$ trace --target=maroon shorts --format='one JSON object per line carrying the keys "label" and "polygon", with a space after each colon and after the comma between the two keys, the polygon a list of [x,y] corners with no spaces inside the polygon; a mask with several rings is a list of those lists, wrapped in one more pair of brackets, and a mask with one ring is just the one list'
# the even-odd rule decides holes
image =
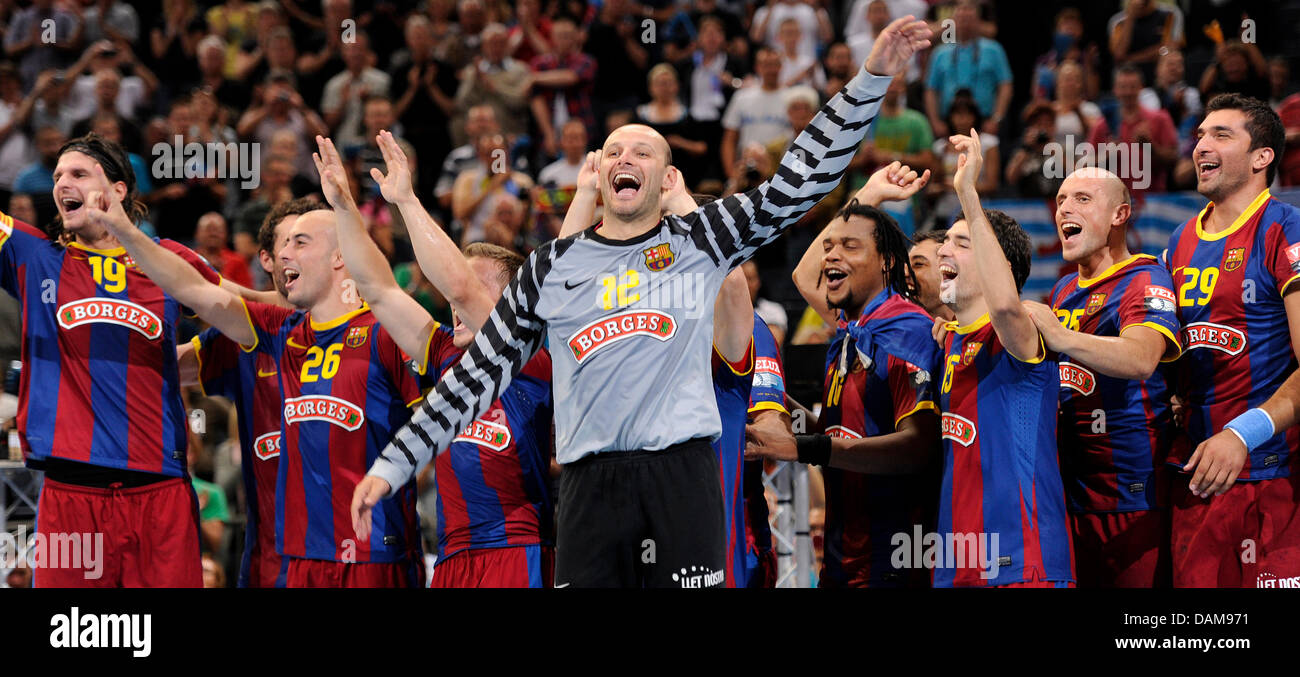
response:
{"label": "maroon shorts", "polygon": [[1170,578],[1169,533],[1169,510],[1146,510],[1114,513],[1070,513],[1078,585],[1083,588],[1139,588],[1168,587]]}
{"label": "maroon shorts", "polygon": [[286,587],[293,588],[398,588],[423,587],[424,566],[422,559],[387,563],[362,563],[319,560],[289,557],[286,578]]}
{"label": "maroon shorts", "polygon": [[430,588],[550,588],[554,583],[554,548],[550,546],[531,545],[494,548],[481,548],[463,550],[435,562]]}
{"label": "maroon shorts", "polygon": [[37,534],[41,535],[45,561],[36,561],[33,584],[37,587],[202,587],[197,502],[191,483],[185,478],[176,478],[136,488],[93,488],[45,479],[38,503]]}
{"label": "maroon shorts", "polygon": [[1200,499],[1188,489],[1190,474],[1175,475],[1172,493],[1172,537],[1173,585],[1182,587],[1300,587],[1300,502],[1300,479],[1294,471],[1290,477],[1237,483],[1221,496]]}
{"label": "maroon shorts", "polygon": [[287,587],[287,570],[289,558],[280,555],[276,552],[273,539],[270,548],[261,543],[255,544],[253,551],[248,554],[247,559],[248,564],[246,586],[252,588],[266,588]]}

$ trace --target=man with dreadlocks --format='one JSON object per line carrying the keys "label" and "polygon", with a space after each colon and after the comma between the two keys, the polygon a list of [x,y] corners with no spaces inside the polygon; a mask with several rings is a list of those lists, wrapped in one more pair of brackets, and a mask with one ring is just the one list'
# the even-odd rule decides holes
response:
{"label": "man with dreadlocks", "polygon": [[[144,214],[132,169],[121,146],[93,134],[67,142],[61,149],[53,176],[57,218],[47,233],[0,213],[0,285],[22,304],[22,348],[23,375],[19,389],[18,432],[27,466],[45,470],[35,530],[49,543],[51,534],[73,535],[82,546],[79,562],[65,556],[36,563],[34,582],[38,587],[202,587],[195,493],[187,475],[187,422],[178,384],[175,334],[182,307],[138,270],[113,235],[89,219],[84,203],[91,191],[103,191],[137,222]],[[196,253],[170,240],[159,241],[214,283],[221,279]]]}
{"label": "man with dreadlocks", "polygon": [[916,283],[908,267],[909,241],[891,217],[874,206],[882,201],[906,199],[923,187],[929,178],[897,162],[875,173],[814,242],[793,272],[794,283],[809,304],[837,329],[827,355],[823,407],[818,426],[822,434],[794,436],[768,419],[750,425],[750,454],[823,466],[826,489],[826,530],[824,560],[818,583],[824,587],[925,587],[928,578],[924,569],[897,569],[891,560],[893,534],[912,532],[930,522],[937,500],[940,434],[935,391],[929,372],[942,360],[938,345],[931,339],[932,318],[910,298]]}

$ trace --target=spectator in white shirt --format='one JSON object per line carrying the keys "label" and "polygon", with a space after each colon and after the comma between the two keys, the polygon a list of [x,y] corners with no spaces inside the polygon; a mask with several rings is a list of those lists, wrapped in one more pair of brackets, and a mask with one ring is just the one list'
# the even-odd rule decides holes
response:
{"label": "spectator in white shirt", "polygon": [[826,10],[800,0],[772,0],[769,4],[758,9],[754,15],[750,35],[751,40],[775,49],[780,48],[779,31],[781,23],[787,19],[792,18],[799,22],[803,35],[800,47],[800,53],[812,58],[817,58],[821,46],[829,43],[833,36],[833,28]]}
{"label": "spectator in white shirt", "polygon": [[721,151],[722,166],[728,178],[733,178],[737,172],[736,161],[739,149],[755,144],[761,147],[790,134],[790,128],[784,92],[780,85],[781,58],[777,52],[765,47],[756,52],[755,69],[760,82],[740,89],[733,97],[723,117],[724,130]]}

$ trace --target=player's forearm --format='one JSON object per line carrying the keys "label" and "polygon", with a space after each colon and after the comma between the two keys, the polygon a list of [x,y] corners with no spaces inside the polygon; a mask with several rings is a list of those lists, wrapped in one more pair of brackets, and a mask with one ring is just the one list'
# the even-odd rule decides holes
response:
{"label": "player's forearm", "polygon": [[829,323],[833,322],[834,318],[826,302],[825,291],[822,285],[822,266],[824,257],[822,243],[826,229],[815,238],[803,255],[792,273],[792,280],[799,293],[814,310],[820,316]]}
{"label": "player's forearm", "polygon": [[397,201],[398,209],[407,225],[413,250],[424,276],[448,301],[456,306],[461,320],[473,331],[477,331],[488,318],[496,301],[477,279],[461,251],[413,195]]}
{"label": "player's forearm", "polygon": [[207,280],[189,263],[173,252],[165,249],[133,225],[128,228],[114,228],[113,233],[141,271],[165,292],[195,312],[198,316],[241,345],[253,345],[256,340],[241,299]]}
{"label": "player's forearm", "polygon": [[1033,359],[1039,355],[1040,336],[1035,324],[1021,303],[1011,267],[984,213],[975,189],[964,187],[958,187],[957,192],[971,235],[975,276],[987,305],[991,322],[998,336],[1014,355],[1024,360]]}
{"label": "player's forearm", "polygon": [[714,344],[720,355],[730,363],[736,363],[747,358],[753,341],[754,313],[746,279],[743,271],[737,269],[730,272],[724,280],[715,302],[714,321]]}
{"label": "player's forearm", "polygon": [[1148,330],[1140,335],[1128,335],[1116,337],[1099,336],[1062,328],[1059,332],[1054,331],[1049,335],[1045,333],[1044,338],[1049,349],[1069,355],[1071,361],[1079,363],[1102,374],[1115,378],[1143,381],[1149,378],[1155,370],[1164,352],[1164,337],[1154,330]]}
{"label": "player's forearm", "polygon": [[[390,496],[414,476],[435,454],[444,451],[456,434],[477,417],[483,414],[540,347],[544,325],[522,301],[529,297],[520,286],[532,284],[531,257],[525,263],[523,274],[513,280],[488,321],[499,340],[494,342],[481,334],[456,364],[446,372],[432,393],[418,406],[409,422],[400,429],[366,474],[385,480],[390,488]],[[512,315],[515,321],[509,324],[503,321],[502,314]]]}
{"label": "player's forearm", "polygon": [[598,191],[585,188],[580,188],[576,191],[565,215],[559,235],[560,238],[568,237],[588,228],[594,221],[597,207]]}
{"label": "player's forearm", "polygon": [[866,131],[879,110],[883,97],[892,77],[873,75],[862,68],[844,89],[830,100],[791,144],[774,176],[754,190],[757,197],[753,219],[737,220],[742,246],[740,253],[747,258],[758,247],[775,239],[838,185]]}
{"label": "player's forearm", "polygon": [[854,439],[835,438],[831,440],[830,467],[855,472],[880,475],[906,475],[919,473],[933,467],[939,459],[940,439],[937,415],[930,412],[921,412],[904,419],[898,431],[884,435]]}
{"label": "player's forearm", "polygon": [[354,203],[335,210],[338,242],[340,251],[349,274],[357,286],[357,291],[363,298],[374,299],[389,288],[398,288],[386,258],[371,238],[363,224],[361,216]]}

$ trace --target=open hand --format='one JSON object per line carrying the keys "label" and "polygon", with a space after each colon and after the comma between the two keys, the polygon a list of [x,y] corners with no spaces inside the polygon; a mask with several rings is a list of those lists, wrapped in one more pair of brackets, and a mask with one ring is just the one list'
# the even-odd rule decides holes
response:
{"label": "open hand", "polygon": [[323,195],[328,203],[335,209],[350,209],[354,206],[352,194],[348,183],[347,172],[333,143],[330,139],[317,135],[316,139],[318,147],[318,152],[313,153],[312,157],[320,177],[320,182]]}
{"label": "open hand", "polygon": [[376,167],[371,168],[370,174],[379,186],[383,197],[389,202],[395,204],[405,199],[414,198],[414,191],[412,185],[409,160],[391,132],[383,129],[375,139],[385,161],[387,173],[382,172]]}
{"label": "open hand", "polygon": [[877,75],[893,76],[902,73],[917,52],[930,46],[931,29],[925,21],[916,19],[910,14],[890,23],[877,37],[872,49],[864,64],[864,68],[870,73]]}

